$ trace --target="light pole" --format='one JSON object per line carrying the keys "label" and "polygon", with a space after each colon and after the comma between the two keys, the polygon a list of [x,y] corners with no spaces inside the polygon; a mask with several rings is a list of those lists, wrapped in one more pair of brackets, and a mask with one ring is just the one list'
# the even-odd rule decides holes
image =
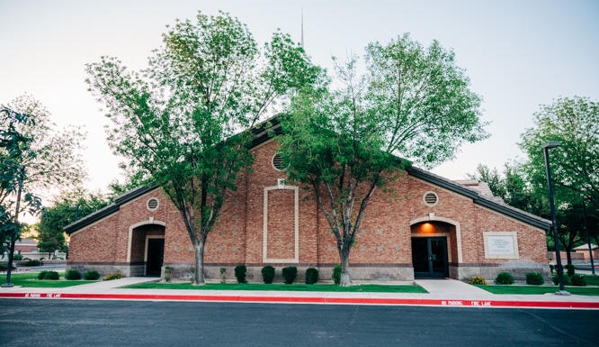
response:
{"label": "light pole", "polygon": [[547,178],[552,221],[552,225],[555,249],[557,266],[557,270],[559,281],[559,290],[555,295],[568,295],[570,294],[564,290],[563,265],[562,267],[561,259],[558,235],[556,219],[555,205],[554,201],[550,166],[549,155],[548,150],[559,146],[561,142],[555,141],[549,141],[543,146],[546,169]]}

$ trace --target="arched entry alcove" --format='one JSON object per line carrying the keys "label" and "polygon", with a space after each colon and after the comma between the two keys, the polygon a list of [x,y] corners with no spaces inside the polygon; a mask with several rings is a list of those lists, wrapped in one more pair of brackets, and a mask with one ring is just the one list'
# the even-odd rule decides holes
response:
{"label": "arched entry alcove", "polygon": [[440,220],[432,220],[426,217],[425,219],[415,220],[411,222],[411,240],[412,262],[414,269],[414,278],[436,278],[455,277],[455,271],[461,258],[461,253],[459,229],[459,224]]}
{"label": "arched entry alcove", "polygon": [[164,251],[164,243],[165,227],[164,223],[154,221],[151,223],[141,223],[131,226],[129,236],[128,261],[131,267],[131,276],[160,276],[163,263]]}

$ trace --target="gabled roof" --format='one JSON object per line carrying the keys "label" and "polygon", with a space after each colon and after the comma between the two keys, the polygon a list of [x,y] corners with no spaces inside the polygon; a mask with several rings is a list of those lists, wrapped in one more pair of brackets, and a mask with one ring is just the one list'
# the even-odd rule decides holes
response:
{"label": "gabled roof", "polygon": [[500,202],[480,194],[477,191],[424,170],[411,166],[405,169],[410,175],[453,192],[472,199],[475,204],[482,206],[499,213],[511,217],[524,223],[546,230],[550,229],[551,221],[542,218]]}
{"label": "gabled roof", "polygon": [[120,206],[157,188],[158,187],[154,185],[149,187],[140,187],[132,190],[116,198],[113,203],[74,222],[64,227],[64,231],[69,235],[81,229],[106,217],[119,211]]}
{"label": "gabled roof", "polygon": [[[551,227],[551,221],[539,217],[508,205],[502,202],[497,198],[471,188],[467,188],[468,184],[460,184],[429,172],[409,165],[405,170],[411,176],[461,195],[472,199],[473,203],[487,208],[491,210],[515,219],[529,225],[546,230]],[[118,211],[121,205],[157,188],[155,185],[150,187],[140,187],[124,194],[115,199],[114,203],[79,220],[63,228],[68,235],[106,217]],[[251,131],[254,136],[251,146],[253,148],[272,139],[274,135],[280,135],[283,133],[278,116],[274,116],[266,121],[261,126],[253,128]]]}

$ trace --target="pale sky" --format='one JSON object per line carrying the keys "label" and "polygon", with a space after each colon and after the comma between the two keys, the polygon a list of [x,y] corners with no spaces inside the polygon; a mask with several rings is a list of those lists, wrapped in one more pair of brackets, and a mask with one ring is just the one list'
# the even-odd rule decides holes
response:
{"label": "pale sky", "polygon": [[85,153],[90,180],[87,186],[90,190],[105,189],[110,181],[119,177],[118,162],[106,144],[103,127],[107,122],[96,101],[87,90],[84,67],[86,63],[97,62],[102,55],[117,56],[128,68],[139,69],[144,67],[151,50],[161,45],[161,35],[175,19],[193,18],[199,9],[206,14],[216,14],[219,9],[228,12],[246,24],[259,43],[264,43],[278,27],[300,42],[300,14],[303,9],[305,48],[315,63],[330,69],[332,55],[342,60],[350,54],[362,54],[367,43],[377,41],[384,43],[406,32],[426,46],[436,38],[443,47],[454,50],[458,63],[470,78],[472,90],[483,97],[483,120],[492,122],[487,128],[492,137],[476,144],[464,146],[455,159],[434,169],[434,173],[450,179],[462,179],[480,163],[502,170],[504,163],[524,156],[517,146],[522,132],[533,125],[533,113],[556,98],[576,95],[599,99],[599,0],[550,1],[514,0],[494,1],[470,0],[378,1],[218,1],[150,0],[56,1],[0,0],[0,104],[5,104],[25,92],[40,100],[51,111],[53,121],[59,125],[84,125],[88,133]]}

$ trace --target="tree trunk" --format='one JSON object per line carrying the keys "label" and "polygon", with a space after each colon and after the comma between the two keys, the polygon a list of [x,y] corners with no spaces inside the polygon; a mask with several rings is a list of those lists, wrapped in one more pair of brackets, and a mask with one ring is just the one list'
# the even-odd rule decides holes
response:
{"label": "tree trunk", "polygon": [[204,240],[200,239],[195,245],[195,264],[194,281],[193,285],[204,285],[205,283],[203,263],[204,247]]}
{"label": "tree trunk", "polygon": [[[23,179],[21,175],[19,178],[17,196],[16,206],[14,220],[14,227],[16,228],[11,236],[11,243],[9,249],[8,261],[8,265],[6,277],[6,283],[1,286],[5,287],[12,287],[11,279],[12,269],[14,259],[14,255],[15,245],[20,235],[21,229],[19,225],[19,216],[21,199],[23,184]],[[21,165],[21,171],[23,168]]]}
{"label": "tree trunk", "polygon": [[8,260],[6,276],[6,282],[1,286],[6,287],[12,287],[11,279],[12,269],[14,261],[14,255],[15,245],[18,238],[17,235],[13,235],[12,237],[11,235],[11,242],[9,248],[8,256]]}
{"label": "tree trunk", "polygon": [[340,253],[341,267],[341,277],[340,286],[345,287],[351,286],[352,284],[350,277],[349,268],[349,264],[350,246],[345,244],[344,244],[342,248]]}

